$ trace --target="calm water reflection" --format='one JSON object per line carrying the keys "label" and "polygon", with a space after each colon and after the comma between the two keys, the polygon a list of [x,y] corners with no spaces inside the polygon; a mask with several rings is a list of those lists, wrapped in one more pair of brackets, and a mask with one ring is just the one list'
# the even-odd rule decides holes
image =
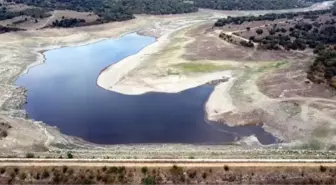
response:
{"label": "calm water reflection", "polygon": [[95,84],[100,71],[107,66],[135,53],[156,40],[151,37],[140,36],[136,34],[129,34],[117,39],[111,39],[84,46],[63,48],[48,51],[44,53],[46,58],[45,64],[34,67],[26,74],[22,76],[16,81],[17,85],[23,86],[28,89],[27,103],[25,107],[31,119],[42,121],[59,128],[63,133],[79,137],[91,142],[102,144],[151,143],[220,143],[233,141],[237,137],[232,132],[242,135],[256,134],[261,141],[266,144],[274,142],[274,138],[259,127],[253,126],[235,127],[231,128],[220,124],[209,124],[204,121],[204,104],[214,87],[206,85],[175,94],[151,93],[138,96],[128,96],[104,90]]}

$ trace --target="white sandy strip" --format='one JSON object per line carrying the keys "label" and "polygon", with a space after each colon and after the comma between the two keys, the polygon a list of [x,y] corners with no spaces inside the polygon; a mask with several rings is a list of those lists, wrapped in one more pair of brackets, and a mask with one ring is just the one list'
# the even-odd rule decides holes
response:
{"label": "white sandy strip", "polygon": [[202,85],[210,81],[223,78],[224,77],[231,77],[231,72],[229,71],[218,72],[206,74],[189,76],[185,75],[173,75],[161,77],[151,76],[140,76],[137,78],[131,77],[127,77],[127,74],[138,67],[143,62],[148,62],[149,57],[164,48],[170,42],[169,38],[170,34],[166,34],[158,39],[158,41],[146,47],[138,53],[134,55],[128,57],[110,66],[103,71],[99,76],[97,80],[97,84],[104,89],[116,92],[123,94],[132,95],[136,95],[143,94],[149,92],[156,92],[175,93]]}
{"label": "white sandy strip", "polygon": [[221,114],[228,112],[229,112],[235,109],[235,107],[232,103],[232,100],[229,91],[233,85],[235,80],[235,78],[231,78],[228,82],[222,83],[216,86],[214,90],[210,96],[205,106],[205,108],[207,115],[207,119],[211,120],[212,121],[218,121],[221,116]]}
{"label": "white sandy strip", "polygon": [[127,82],[118,84],[110,88],[114,91],[124,94],[133,95],[143,94],[149,92],[157,92],[172,93],[176,93],[192,88],[202,85],[213,80],[221,79],[224,77],[231,77],[231,71],[225,71],[223,72],[219,72],[213,73],[194,76],[170,76],[158,78],[150,77],[144,77],[139,81],[134,81],[128,80]]}
{"label": "white sandy strip", "polygon": [[138,66],[144,61],[147,59],[153,54],[157,52],[161,49],[167,44],[169,43],[169,39],[168,38],[169,34],[166,34],[161,37],[154,43],[148,46],[143,49],[138,53],[130,56],[110,66],[103,71],[102,72],[99,76],[97,80],[97,84],[104,89],[114,91],[125,94],[140,94],[142,93],[131,92],[127,91],[123,92],[116,91],[116,87],[123,79],[127,74]]}

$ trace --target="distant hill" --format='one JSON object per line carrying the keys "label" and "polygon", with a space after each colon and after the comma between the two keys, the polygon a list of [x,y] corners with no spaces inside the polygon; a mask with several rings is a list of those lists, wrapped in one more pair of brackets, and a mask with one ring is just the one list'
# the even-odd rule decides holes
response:
{"label": "distant hill", "polygon": [[134,18],[133,14],[175,14],[195,12],[200,8],[205,8],[225,10],[254,10],[277,9],[283,9],[305,7],[310,5],[315,2],[319,2],[324,0],[308,0],[304,1],[300,0],[5,0],[8,2],[20,3],[39,7],[57,9],[66,9],[84,12],[93,12],[100,16],[103,22],[128,20]]}
{"label": "distant hill", "polygon": [[117,21],[121,21],[130,19],[134,18],[133,14],[175,14],[195,12],[198,10],[192,1],[176,0],[108,0],[110,1],[102,0],[5,0],[8,1],[12,1],[16,3],[20,3],[38,7],[57,9],[66,9],[73,10],[81,12],[93,12],[98,15],[104,22]]}
{"label": "distant hill", "polygon": [[[225,10],[232,10],[283,9],[303,7],[309,6],[313,3],[323,1],[323,0],[249,0],[4,0],[0,5],[0,20],[12,19],[21,16],[26,16],[18,20],[13,20],[14,27],[17,27],[18,23],[29,21],[31,19],[35,20],[35,24],[41,20],[52,15],[52,10],[70,10],[80,12],[90,12],[96,19],[87,22],[84,17],[63,17],[53,21],[51,25],[45,25],[45,27],[51,26],[54,27],[67,27],[85,26],[95,24],[99,24],[116,21],[123,21],[133,19],[135,14],[147,14],[156,15],[189,13],[198,11],[198,8],[207,8]],[[12,4],[20,6],[26,6],[31,8],[18,11],[12,11],[7,8],[6,4]]]}

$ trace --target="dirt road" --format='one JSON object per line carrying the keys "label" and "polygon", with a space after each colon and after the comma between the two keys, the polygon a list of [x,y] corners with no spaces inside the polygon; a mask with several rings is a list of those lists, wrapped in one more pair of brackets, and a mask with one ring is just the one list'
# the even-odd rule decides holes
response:
{"label": "dirt road", "polygon": [[145,159],[120,160],[108,159],[31,159],[10,158],[6,159],[0,159],[0,166],[91,166],[95,167],[106,166],[114,166],[137,167],[141,167],[145,166],[150,167],[170,167],[174,165],[185,167],[222,167],[226,165],[233,167],[283,167],[281,166],[291,167],[289,166],[295,167],[299,166],[306,167],[317,167],[321,165],[332,167],[336,167],[336,160],[334,159],[317,160],[313,159],[299,159],[277,160],[265,160],[251,159],[253,160],[245,159],[247,160],[242,159],[208,160],[191,159],[185,160],[156,159],[152,160],[152,159],[145,160]]}

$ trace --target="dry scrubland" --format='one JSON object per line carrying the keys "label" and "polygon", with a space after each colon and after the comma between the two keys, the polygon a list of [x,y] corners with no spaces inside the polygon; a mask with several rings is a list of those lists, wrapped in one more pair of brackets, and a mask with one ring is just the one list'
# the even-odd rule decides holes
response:
{"label": "dry scrubland", "polygon": [[[324,111],[305,105],[312,103],[333,103],[333,100],[318,99],[302,97],[270,97],[261,87],[267,75],[273,75],[285,68],[292,69],[293,60],[298,60],[305,66],[310,61],[310,57],[304,53],[293,53],[280,60],[277,53],[269,53],[257,51],[250,52],[231,44],[225,42],[218,37],[218,30],[212,29],[213,20],[226,15],[257,14],[267,12],[227,12],[204,10],[197,13],[171,16],[139,16],[134,20],[80,28],[31,30],[23,32],[0,34],[1,43],[0,64],[0,121],[11,126],[8,130],[8,135],[0,140],[1,156],[24,156],[29,151],[35,152],[38,157],[57,157],[64,155],[64,151],[72,151],[76,157],[83,158],[91,157],[104,158],[186,158],[190,157],[203,158],[260,158],[303,157],[312,158],[317,157],[326,158],[333,157],[335,153],[324,151],[315,152],[303,150],[279,149],[275,146],[268,148],[260,148],[260,144],[252,136],[232,145],[205,146],[201,145],[129,145],[101,146],[85,142],[77,138],[63,135],[55,128],[50,127],[43,123],[25,119],[26,115],[22,107],[26,101],[25,97],[27,93],[24,89],[12,84],[17,77],[31,67],[42,63],[45,57],[40,53],[46,50],[60,47],[86,44],[103,39],[117,37],[123,34],[137,31],[138,33],[157,37],[159,41],[136,54],[105,70],[102,74],[107,76],[110,80],[100,81],[103,76],[98,77],[98,84],[105,88],[127,94],[137,94],[149,91],[176,92],[216,80],[230,78],[227,82],[218,84],[205,107],[209,119],[228,122],[233,125],[253,124],[263,122],[265,130],[273,134],[285,143],[280,147],[286,147],[288,143],[300,149],[304,147],[331,148],[334,142],[333,127],[331,123],[335,120]],[[295,79],[296,73],[289,73],[287,82],[291,82]],[[328,134],[323,135],[315,134],[319,129],[326,130]],[[288,91],[287,86],[276,91]],[[310,84],[304,88],[313,88],[315,85]],[[109,78],[111,74],[120,78]],[[309,124],[304,119],[312,120]],[[259,56],[264,56],[261,62]],[[301,70],[297,75],[302,75]]]}
{"label": "dry scrubland", "polygon": [[55,166],[47,167],[43,166],[29,167],[24,167],[6,166],[0,167],[0,184],[41,184],[45,183],[60,184],[182,184],[186,183],[191,184],[215,183],[236,184],[335,184],[336,169],[334,165],[328,165],[310,164],[302,166],[284,165],[277,164],[277,166],[270,165],[256,164],[249,165],[231,164],[217,165],[206,167],[170,165],[171,166],[156,166],[146,167],[146,164],[142,164],[143,166],[139,165],[129,166],[88,166],[84,167],[68,166]]}

